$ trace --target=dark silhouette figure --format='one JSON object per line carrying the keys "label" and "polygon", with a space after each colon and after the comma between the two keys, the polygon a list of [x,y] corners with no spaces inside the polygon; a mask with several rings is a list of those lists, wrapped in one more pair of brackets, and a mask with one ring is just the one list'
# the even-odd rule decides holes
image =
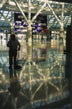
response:
{"label": "dark silhouette figure", "polygon": [[1,36],[1,41],[3,38],[3,36]]}
{"label": "dark silhouette figure", "polygon": [[7,47],[9,47],[9,69],[12,69],[13,58],[14,60],[14,69],[16,69],[17,65],[16,63],[17,51],[20,50],[20,44],[18,40],[16,38],[14,34],[13,33],[10,37],[10,39],[7,44]]}

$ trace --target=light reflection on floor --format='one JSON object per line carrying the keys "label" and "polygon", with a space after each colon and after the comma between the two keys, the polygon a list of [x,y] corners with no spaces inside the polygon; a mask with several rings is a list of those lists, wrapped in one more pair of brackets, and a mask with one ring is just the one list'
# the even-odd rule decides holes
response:
{"label": "light reflection on floor", "polygon": [[[0,94],[4,94],[4,99],[5,97],[7,98],[2,100],[4,100],[4,104],[3,102],[2,106],[3,107],[9,106],[6,104],[9,102],[8,100],[10,99],[10,106],[14,108],[11,109],[17,109],[15,108],[24,109],[29,109],[37,107],[41,105],[49,104],[50,103],[61,100],[68,97],[69,95],[68,87],[67,82],[67,80],[65,80],[65,54],[63,54],[63,52],[64,46],[60,45],[58,40],[56,41],[55,39],[50,42],[46,42],[42,43],[38,41],[33,43],[33,60],[29,60],[26,55],[27,53],[26,49],[23,51],[23,46],[26,48],[26,46],[22,43],[21,47],[21,52],[19,52],[18,57],[18,64],[22,65],[22,69],[17,71],[12,70],[14,71],[11,72],[16,72],[17,76],[18,77],[10,78],[9,77],[9,71],[8,66],[9,68],[8,62],[9,58],[8,57],[8,50],[6,46],[5,47],[6,43],[3,45],[3,49],[1,46],[0,53]],[[26,43],[27,42],[23,43],[26,44]],[[23,53],[22,55],[22,51]],[[11,96],[10,94],[11,92]],[[14,93],[15,92],[17,93]],[[12,105],[13,104],[15,105]]]}

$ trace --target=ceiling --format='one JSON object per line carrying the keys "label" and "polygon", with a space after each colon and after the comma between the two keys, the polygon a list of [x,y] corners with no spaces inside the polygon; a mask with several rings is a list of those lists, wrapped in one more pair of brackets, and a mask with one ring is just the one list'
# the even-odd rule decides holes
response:
{"label": "ceiling", "polygon": [[[48,28],[55,29],[59,28],[57,29],[59,29],[61,25],[59,24],[63,24],[64,28],[68,27],[66,26],[69,25],[71,21],[72,5],[72,4],[60,2],[46,0],[0,0],[0,29],[8,28],[9,27],[13,24],[14,26],[14,12],[28,12],[28,14],[30,10],[31,13],[38,13],[38,12],[44,4],[45,2],[46,1],[46,3],[44,7],[43,8],[40,13],[43,14],[47,15],[47,20]],[[26,19],[29,20],[29,18]]]}

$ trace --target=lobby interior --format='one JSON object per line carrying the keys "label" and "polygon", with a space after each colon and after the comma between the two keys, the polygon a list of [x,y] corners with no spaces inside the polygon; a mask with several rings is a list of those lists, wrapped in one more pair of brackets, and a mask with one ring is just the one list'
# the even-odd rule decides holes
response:
{"label": "lobby interior", "polygon": [[[2,0],[4,1],[0,1],[0,49],[0,109],[71,109],[72,107],[72,73],[72,66],[71,57],[72,49],[71,44],[72,29],[71,25],[72,13],[72,5],[71,3],[61,2],[49,0]],[[14,33],[19,41],[21,46],[20,51],[17,52],[17,64],[21,67],[18,69],[14,69],[14,65],[13,64],[12,69],[9,69],[9,49],[7,46],[7,44],[10,39],[10,35]]]}

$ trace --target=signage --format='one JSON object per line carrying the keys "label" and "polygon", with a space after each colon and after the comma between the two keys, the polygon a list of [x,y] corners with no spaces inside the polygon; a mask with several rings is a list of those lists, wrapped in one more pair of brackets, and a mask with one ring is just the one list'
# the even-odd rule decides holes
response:
{"label": "signage", "polygon": [[[45,28],[47,27],[47,15],[43,15],[41,14],[37,16],[37,17],[31,25],[32,27],[32,33],[40,32]],[[27,32],[27,27],[28,25],[25,20],[21,13],[14,13],[14,20],[15,28],[15,32]],[[31,20],[35,14],[32,13],[31,16]],[[26,17],[28,17],[28,15],[29,14],[25,13]]]}

